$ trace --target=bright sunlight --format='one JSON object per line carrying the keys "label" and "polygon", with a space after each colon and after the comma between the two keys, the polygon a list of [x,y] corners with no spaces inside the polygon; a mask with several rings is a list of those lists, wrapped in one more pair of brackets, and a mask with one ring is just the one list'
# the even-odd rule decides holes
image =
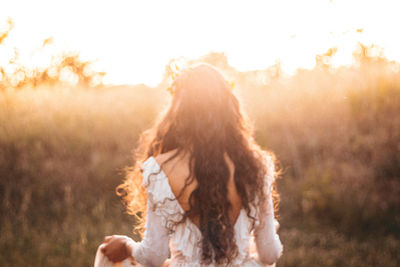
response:
{"label": "bright sunlight", "polygon": [[396,0],[369,1],[365,0],[293,0],[267,1],[263,0],[237,1],[226,0],[214,1],[210,0],[198,1],[138,1],[118,0],[114,1],[100,0],[95,1],[13,0],[4,0],[0,5],[0,19],[12,18],[16,24],[14,30],[4,44],[8,49],[0,55],[0,62],[4,62],[14,51],[14,46],[20,50],[20,57],[27,66],[44,66],[50,59],[50,49],[45,53],[38,51],[45,39],[53,37],[52,51],[71,50],[79,51],[84,59],[95,61],[95,69],[108,73],[104,79],[104,83],[123,84],[135,84],[142,83],[153,86],[161,82],[165,64],[173,57],[196,58],[212,51],[225,53],[231,65],[241,71],[265,69],[279,61],[285,73],[292,74],[299,68],[312,69],[315,65],[315,55],[323,53],[334,46],[338,50],[331,62],[335,66],[352,64],[352,53],[358,42],[368,45],[374,44],[384,48],[388,59],[400,61],[400,39],[397,35],[400,18],[397,13],[400,5]]}

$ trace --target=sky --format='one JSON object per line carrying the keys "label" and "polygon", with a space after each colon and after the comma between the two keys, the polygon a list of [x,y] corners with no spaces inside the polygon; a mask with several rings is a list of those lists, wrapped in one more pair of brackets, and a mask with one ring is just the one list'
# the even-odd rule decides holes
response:
{"label": "sky", "polygon": [[[212,52],[224,52],[228,59],[229,64],[241,71],[265,69],[279,61],[284,71],[289,74],[294,73],[297,68],[313,68],[315,64],[315,55],[323,53],[332,47],[338,47],[337,53],[333,59],[333,66],[352,64],[352,54],[358,42],[368,45],[373,44],[383,47],[387,58],[400,62],[400,37],[398,33],[400,25],[400,1],[392,0],[292,0],[247,0],[243,1],[227,0],[203,0],[199,1],[187,0],[140,0],[84,0],[0,0],[0,32],[6,25],[7,18],[12,18],[15,25],[13,30],[0,49],[0,65],[13,55],[15,46],[20,52],[20,59],[28,66],[45,66],[49,62],[51,53],[62,51],[79,51],[82,59],[94,61],[95,70],[108,72],[103,82],[117,84],[135,84],[142,83],[155,87],[161,80],[166,65],[170,59],[182,57],[194,59]],[[54,42],[45,51],[40,49],[44,39],[53,37]],[[356,29],[362,29],[361,33]]]}

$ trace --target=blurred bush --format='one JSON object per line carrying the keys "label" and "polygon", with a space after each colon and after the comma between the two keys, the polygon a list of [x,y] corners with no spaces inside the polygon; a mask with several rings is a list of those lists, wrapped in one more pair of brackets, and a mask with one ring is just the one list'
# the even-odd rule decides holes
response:
{"label": "blurred bush", "polygon": [[55,90],[46,88],[6,91],[0,94],[0,233],[0,266],[87,266],[93,264],[95,250],[106,235],[117,233],[130,235],[134,220],[124,213],[124,208],[115,194],[115,187],[122,181],[123,168],[131,163],[131,151],[134,147],[140,131],[148,127],[158,107],[146,100],[151,99],[158,103],[163,103],[162,96],[154,89],[141,86],[104,88],[96,91],[78,90]]}
{"label": "blurred bush", "polygon": [[[65,87],[69,85],[82,87],[83,88],[94,87],[102,85],[102,80],[106,73],[93,70],[92,66],[92,62],[81,59],[79,53],[75,52],[64,52],[52,55],[51,60],[48,66],[37,68],[28,68],[20,61],[18,48],[15,47],[13,57],[9,58],[7,66],[0,64],[0,91],[9,88],[21,89],[26,88],[36,88],[45,85],[52,87],[56,86],[63,86]],[[2,44],[13,28],[14,23],[12,19],[8,19],[6,29],[0,33],[0,52]],[[44,40],[42,46],[34,52],[46,50],[52,45],[54,40],[51,37]]]}

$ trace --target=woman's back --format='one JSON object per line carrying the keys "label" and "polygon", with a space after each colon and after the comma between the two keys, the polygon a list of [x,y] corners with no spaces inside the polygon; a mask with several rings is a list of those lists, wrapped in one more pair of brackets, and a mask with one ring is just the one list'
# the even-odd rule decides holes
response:
{"label": "woman's back", "polygon": [[[162,169],[168,179],[169,184],[181,207],[186,211],[190,210],[189,199],[191,194],[195,189],[198,183],[196,179],[190,179],[192,182],[185,187],[186,182],[190,173],[189,166],[189,153],[182,154],[177,157],[173,158],[172,157],[176,150],[172,150],[165,153],[157,155],[155,159],[159,166],[162,166]],[[227,187],[227,196],[231,206],[229,210],[229,215],[233,225],[240,213],[242,207],[241,200],[236,188],[234,181],[234,164],[227,154],[225,154],[225,159],[229,169],[230,175]],[[200,227],[198,215],[197,217],[190,218],[197,227]],[[167,161],[171,158],[171,161]]]}
{"label": "woman's back", "polygon": [[[171,253],[170,266],[188,267],[193,266],[220,266],[216,263],[201,264],[202,250],[200,245],[202,237],[199,226],[195,221],[188,219],[179,224],[173,223],[181,220],[185,211],[183,207],[188,204],[188,196],[185,201],[185,198],[195,186],[187,187],[188,193],[184,193],[180,202],[174,196],[183,186],[185,180],[179,176],[185,177],[185,166],[188,172],[188,167],[183,164],[184,157],[176,161],[171,161],[166,165],[165,172],[160,166],[169,157],[168,153],[155,157],[149,157],[141,166],[143,173],[143,183],[146,188],[148,199],[148,205],[145,237],[141,243],[132,243],[133,250],[133,257],[140,263],[147,266],[159,266],[168,258],[168,247]],[[246,213],[238,204],[238,197],[235,188],[231,185],[232,203],[236,203],[232,211],[238,210],[234,224],[234,240],[238,248],[238,253],[228,266],[263,266],[274,263],[282,253],[282,247],[275,228],[273,213],[259,214],[264,218],[257,218],[259,223],[253,233],[251,223]],[[166,174],[172,174],[172,180]]]}

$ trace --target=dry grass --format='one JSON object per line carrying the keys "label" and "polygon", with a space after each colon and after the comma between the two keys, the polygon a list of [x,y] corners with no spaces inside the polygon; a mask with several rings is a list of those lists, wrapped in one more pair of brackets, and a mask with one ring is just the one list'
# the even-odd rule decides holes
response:
{"label": "dry grass", "polygon": [[[238,90],[255,124],[257,142],[277,153],[284,173],[278,184],[281,195],[280,219],[281,223],[281,235],[286,251],[277,266],[395,266],[399,263],[400,186],[400,78],[398,65],[382,60],[374,60],[352,67],[335,70],[323,69],[300,71],[293,77],[272,79],[265,84],[251,73],[234,73]],[[92,266],[96,248],[104,236],[112,233],[130,234],[134,221],[123,213],[123,207],[113,191],[122,178],[121,173],[124,166],[132,164],[131,153],[140,132],[150,126],[160,108],[166,103],[167,95],[164,90],[137,86],[90,90],[73,88],[43,88],[34,90],[6,91],[0,93],[0,266]]]}

